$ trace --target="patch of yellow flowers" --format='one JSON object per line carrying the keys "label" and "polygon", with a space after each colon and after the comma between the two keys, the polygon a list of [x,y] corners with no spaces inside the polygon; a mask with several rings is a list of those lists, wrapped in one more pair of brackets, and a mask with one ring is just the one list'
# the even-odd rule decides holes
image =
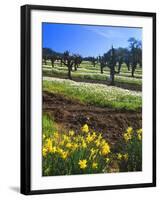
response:
{"label": "patch of yellow flowers", "polygon": [[[77,135],[72,129],[67,133],[63,133],[54,132],[52,136],[47,137],[47,135],[43,134],[43,146],[42,150],[43,160],[43,175],[51,175],[72,174],[77,174],[85,172],[86,173],[95,173],[107,171],[106,169],[110,162],[112,155],[111,149],[109,143],[104,139],[100,133],[97,133],[91,130],[87,124],[84,124],[81,128],[80,132]],[[133,130],[130,126],[126,131],[123,136],[125,141],[127,142],[132,139]],[[126,153],[123,154],[119,153],[116,156],[118,160],[128,160],[128,154]],[[137,130],[137,137],[140,141],[142,138],[142,129]]]}
{"label": "patch of yellow flowers", "polygon": [[[123,136],[126,142],[127,142],[132,139],[134,132],[132,127],[128,127],[126,131]],[[139,141],[140,140],[141,142],[142,138],[142,129],[138,129],[136,133],[137,133],[137,137]]]}
{"label": "patch of yellow flowers", "polygon": [[61,133],[55,132],[54,132],[52,136],[48,137],[46,136],[48,135],[43,134],[43,147],[42,152],[44,165],[47,169],[47,174],[48,172],[48,163],[50,163],[50,165],[54,165],[53,161],[62,165],[65,163],[66,167],[72,168],[69,170],[71,174],[72,172],[70,170],[73,170],[73,164],[76,172],[76,170],[80,170],[81,171],[85,170],[94,171],[99,170],[99,166],[104,165],[105,168],[107,162],[106,159],[107,157],[110,153],[110,146],[108,142],[104,139],[103,138],[101,134],[90,130],[89,126],[86,124],[81,127],[81,130],[79,134],[74,134],[76,133],[72,130],[71,130],[67,133],[59,134]]}
{"label": "patch of yellow flowers", "polygon": [[79,164],[78,162],[80,168],[83,169],[85,169],[87,166],[87,160],[85,159],[83,160],[79,160]]}

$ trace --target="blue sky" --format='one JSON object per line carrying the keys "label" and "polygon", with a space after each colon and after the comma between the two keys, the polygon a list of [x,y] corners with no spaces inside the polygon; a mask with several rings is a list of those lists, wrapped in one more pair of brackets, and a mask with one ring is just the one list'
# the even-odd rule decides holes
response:
{"label": "blue sky", "polygon": [[62,53],[67,50],[68,50],[72,53],[77,53],[83,56],[96,56],[101,55],[110,49],[112,45],[116,48],[121,47],[128,47],[128,43],[127,40],[131,37],[133,37],[139,40],[142,40],[142,29],[140,28],[115,27],[107,26],[97,26],[93,25],[93,26],[84,25],[66,24],[43,23],[42,26],[42,35],[43,39],[42,43],[44,49],[46,47]]}

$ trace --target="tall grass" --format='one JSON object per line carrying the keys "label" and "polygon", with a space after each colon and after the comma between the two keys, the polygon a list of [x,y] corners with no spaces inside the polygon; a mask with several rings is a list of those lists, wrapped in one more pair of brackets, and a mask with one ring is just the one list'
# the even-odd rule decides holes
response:
{"label": "tall grass", "polygon": [[53,119],[51,121],[51,118],[48,114],[44,113],[43,112],[42,121],[42,126],[43,130],[41,131],[45,132],[46,136],[49,137],[53,134],[54,131],[56,131],[56,127],[55,123]]}

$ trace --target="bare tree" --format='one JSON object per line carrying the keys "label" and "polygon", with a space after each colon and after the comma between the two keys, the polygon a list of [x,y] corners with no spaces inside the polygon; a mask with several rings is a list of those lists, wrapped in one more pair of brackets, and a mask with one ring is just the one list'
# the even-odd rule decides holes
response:
{"label": "bare tree", "polygon": [[43,60],[45,65],[47,65],[47,60],[52,56],[53,52],[53,50],[49,48],[43,48],[42,53],[42,58]]}
{"label": "bare tree", "polygon": [[70,55],[69,51],[68,51],[64,52],[64,53],[62,57],[62,62],[66,67],[67,65],[68,71],[68,78],[71,79],[72,79],[71,74],[72,68],[75,61],[75,60],[74,56]]}
{"label": "bare tree", "polygon": [[57,56],[54,52],[50,57],[52,68],[54,68],[54,64],[57,59]]}
{"label": "bare tree", "polygon": [[110,70],[110,77],[111,85],[114,85],[114,82],[115,68],[116,61],[115,56],[115,50],[112,45],[111,54],[111,59],[109,64]]}
{"label": "bare tree", "polygon": [[101,74],[103,74],[103,70],[105,66],[106,68],[106,61],[104,56],[99,56],[98,60],[100,64],[100,70]]}
{"label": "bare tree", "polygon": [[131,65],[132,69],[131,73],[133,78],[134,76],[135,70],[137,66],[137,65],[139,62],[142,67],[142,46],[141,41],[139,41],[134,38],[131,38],[128,40],[129,44],[130,51],[131,57]]}
{"label": "bare tree", "polygon": [[97,63],[97,58],[93,57],[90,57],[90,60],[93,66],[95,67]]}
{"label": "bare tree", "polygon": [[113,47],[112,45],[112,47],[108,52],[103,55],[106,62],[107,66],[110,70],[110,84],[113,85],[115,84],[114,79],[115,73],[116,73],[115,69],[116,61],[115,49]]}
{"label": "bare tree", "polygon": [[74,70],[77,71],[77,69],[80,65],[82,61],[82,57],[78,54],[74,54]]}

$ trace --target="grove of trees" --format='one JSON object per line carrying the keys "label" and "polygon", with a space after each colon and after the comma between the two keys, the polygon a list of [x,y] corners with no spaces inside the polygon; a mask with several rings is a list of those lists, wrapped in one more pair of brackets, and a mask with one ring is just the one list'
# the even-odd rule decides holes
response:
{"label": "grove of trees", "polygon": [[[122,64],[125,63],[127,67],[128,71],[131,71],[131,76],[134,77],[135,71],[138,64],[141,68],[142,66],[142,43],[134,38],[129,38],[128,42],[130,47],[126,48],[119,47],[117,49],[112,46],[111,49],[110,49],[101,56],[95,57],[82,57],[81,55],[77,54],[72,54],[68,51],[63,52],[65,53],[60,53],[56,52],[51,49],[47,48],[43,48],[42,57],[43,55],[43,62],[46,66],[48,60],[50,60],[53,69],[55,61],[59,61],[61,63],[61,67],[63,65],[67,67],[68,71],[68,79],[72,79],[71,73],[73,70],[77,71],[82,61],[86,61],[90,62],[93,66],[94,68],[98,63],[100,67],[100,73],[104,74],[103,73],[104,68],[107,67],[110,69],[110,84],[113,85],[115,84],[115,75],[120,73],[121,71]],[[116,65],[117,66],[117,70],[115,70]]]}

